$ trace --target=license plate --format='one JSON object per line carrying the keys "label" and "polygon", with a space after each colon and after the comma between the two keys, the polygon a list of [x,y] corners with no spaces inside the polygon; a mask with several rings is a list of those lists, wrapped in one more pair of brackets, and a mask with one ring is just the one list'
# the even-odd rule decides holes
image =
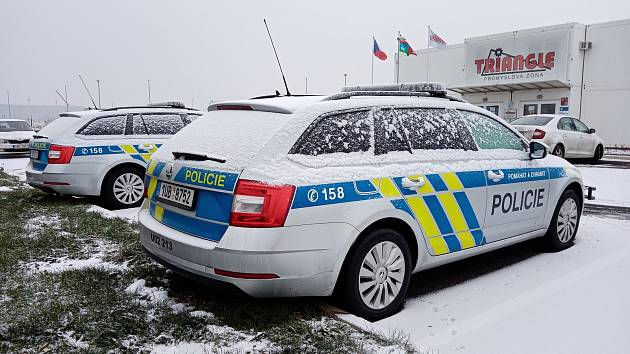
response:
{"label": "license plate", "polygon": [[193,205],[195,193],[195,189],[186,188],[176,185],[168,183],[162,182],[158,191],[157,199],[176,206],[189,210],[193,209]]}
{"label": "license plate", "polygon": [[37,160],[39,157],[39,150],[31,150],[30,153],[30,158],[33,159]]}

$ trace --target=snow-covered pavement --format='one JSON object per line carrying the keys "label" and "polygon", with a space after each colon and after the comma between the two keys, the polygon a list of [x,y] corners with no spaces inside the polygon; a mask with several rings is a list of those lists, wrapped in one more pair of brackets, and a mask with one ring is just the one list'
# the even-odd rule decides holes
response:
{"label": "snow-covered pavement", "polygon": [[597,199],[587,201],[588,203],[593,204],[630,207],[630,173],[630,169],[614,168],[614,166],[584,166],[582,165],[578,167],[582,174],[585,185],[597,187],[597,189],[594,194]]}
{"label": "snow-covered pavement", "polygon": [[[434,282],[436,277],[449,284],[432,292],[409,297],[405,307],[398,315],[373,323],[368,323],[351,315],[341,315],[345,320],[386,333],[396,330],[406,331],[419,349],[434,349],[444,353],[623,353],[630,351],[630,337],[626,332],[630,318],[630,284],[627,280],[630,273],[630,221],[585,216],[582,220],[576,244],[570,249],[556,253],[540,253],[536,243],[531,242],[477,257],[451,266],[445,270],[436,270],[418,274],[412,278],[412,288],[422,288],[423,281]],[[499,263],[495,269],[476,272],[473,268],[488,268],[490,261]]]}

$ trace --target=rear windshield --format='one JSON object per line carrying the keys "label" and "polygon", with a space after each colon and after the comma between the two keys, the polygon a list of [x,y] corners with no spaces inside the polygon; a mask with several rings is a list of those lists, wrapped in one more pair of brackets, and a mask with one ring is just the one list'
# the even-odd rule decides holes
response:
{"label": "rear windshield", "polygon": [[27,122],[23,121],[0,121],[0,132],[26,131],[31,131],[33,130]]}
{"label": "rear windshield", "polygon": [[543,126],[547,124],[553,119],[552,117],[538,116],[527,116],[515,120],[510,123],[513,125],[526,125],[539,126]]}
{"label": "rear windshield", "polygon": [[250,111],[229,111],[212,111],[195,120],[172,137],[153,155],[157,159],[173,160],[172,152],[202,154],[212,158],[225,159],[225,163],[205,161],[209,164],[213,164],[215,168],[240,169],[246,167],[269,140],[288,120],[291,116],[290,114]]}
{"label": "rear windshield", "polygon": [[77,122],[78,118],[74,117],[59,117],[47,125],[41,130],[37,134],[37,136],[43,136],[49,138],[57,137],[61,137],[66,131],[66,130]]}

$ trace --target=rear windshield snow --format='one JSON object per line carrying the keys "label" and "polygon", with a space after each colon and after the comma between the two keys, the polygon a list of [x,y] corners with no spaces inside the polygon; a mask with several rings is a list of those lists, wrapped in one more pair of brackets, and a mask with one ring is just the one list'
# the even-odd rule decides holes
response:
{"label": "rear windshield snow", "polygon": [[[79,118],[73,117],[59,117],[47,125],[35,135],[51,138],[56,137],[61,137],[62,134],[77,122]],[[72,130],[71,134],[75,133]]]}
{"label": "rear windshield snow", "polygon": [[224,159],[226,163],[219,163],[211,161],[204,161],[203,164],[212,164],[216,168],[241,169],[249,165],[258,153],[272,136],[287,122],[292,115],[266,112],[246,111],[229,111],[212,111],[198,118],[175,135],[154,154],[155,159],[173,160],[172,152],[179,152],[203,155],[213,158]]}
{"label": "rear windshield snow", "polygon": [[527,116],[515,120],[510,123],[513,125],[526,125],[539,126],[543,126],[547,124],[553,119],[552,117],[538,116]]}

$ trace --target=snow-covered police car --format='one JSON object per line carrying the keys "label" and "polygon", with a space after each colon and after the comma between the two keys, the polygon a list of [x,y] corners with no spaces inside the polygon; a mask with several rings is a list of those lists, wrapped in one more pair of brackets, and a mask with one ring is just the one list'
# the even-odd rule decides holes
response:
{"label": "snow-covered police car", "polygon": [[146,175],[147,197],[139,213],[140,239],[147,252],[161,263],[182,273],[227,282],[256,297],[340,295],[349,310],[371,320],[386,317],[402,307],[412,273],[537,237],[544,237],[556,251],[570,246],[575,238],[583,204],[583,184],[579,173],[569,162],[548,154],[545,145],[528,141],[507,123],[487,111],[447,95],[439,84],[422,83],[344,88],[341,93],[326,97],[275,97],[220,103],[210,106],[206,119],[199,119],[175,135],[152,158]]}
{"label": "snow-covered police car", "polygon": [[145,168],[150,157],[166,140],[201,114],[195,110],[184,107],[182,103],[168,102],[144,107],[124,107],[76,112],[63,113],[34,136],[30,143],[30,159],[26,171],[27,180],[30,185],[51,193],[90,196],[101,196],[106,204],[113,209],[125,208],[140,205],[143,197]]}

